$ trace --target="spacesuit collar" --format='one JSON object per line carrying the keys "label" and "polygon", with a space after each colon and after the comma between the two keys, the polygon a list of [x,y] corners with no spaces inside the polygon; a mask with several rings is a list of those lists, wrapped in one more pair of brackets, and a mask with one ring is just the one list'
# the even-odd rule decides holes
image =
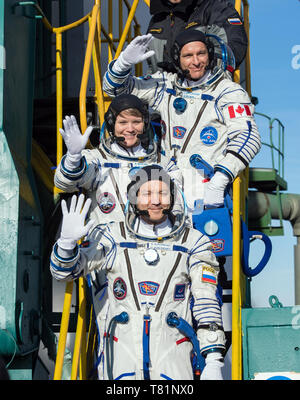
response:
{"label": "spacesuit collar", "polygon": [[[152,224],[148,224],[139,217],[133,213],[126,211],[125,222],[127,230],[130,236],[136,239],[148,241],[153,242],[162,242],[169,239],[176,240],[181,234],[185,227],[187,227],[187,222],[186,215],[182,214],[176,214],[169,215],[167,219],[160,224],[155,227],[154,228]],[[140,232],[142,229],[143,233]],[[173,220],[174,218],[174,224],[172,220]]]}
{"label": "spacesuit collar", "polygon": [[182,86],[185,87],[197,87],[202,84],[206,81],[208,80],[211,75],[211,71],[209,70],[207,71],[206,71],[203,77],[196,81],[185,79],[184,80],[182,83]]}
{"label": "spacesuit collar", "polygon": [[140,234],[143,235],[150,237],[164,236],[170,234],[172,230],[173,226],[173,225],[168,217],[162,222],[159,224],[150,224],[146,222],[143,218],[140,217],[136,219],[134,226],[135,231]]}
{"label": "spacesuit collar", "polygon": [[137,145],[133,147],[127,149],[121,146],[117,143],[112,143],[111,146],[111,150],[117,154],[117,155],[126,156],[131,156],[138,157],[143,156],[147,154],[146,150],[144,149],[140,143]]}
{"label": "spacesuit collar", "polygon": [[143,160],[144,161],[152,159],[156,156],[157,152],[157,146],[155,142],[149,147],[148,152],[144,149],[142,145],[140,144],[132,148],[128,151],[116,143],[111,143],[110,137],[107,139],[102,141],[101,146],[105,153],[109,154],[111,157],[131,162],[135,161],[139,161]]}
{"label": "spacesuit collar", "polygon": [[208,88],[214,83],[221,78],[223,79],[224,75],[224,71],[220,71],[214,75],[209,69],[202,78],[197,81],[192,81],[185,79],[183,81],[177,78],[175,78],[175,85],[179,90],[190,91],[201,89],[203,90]]}

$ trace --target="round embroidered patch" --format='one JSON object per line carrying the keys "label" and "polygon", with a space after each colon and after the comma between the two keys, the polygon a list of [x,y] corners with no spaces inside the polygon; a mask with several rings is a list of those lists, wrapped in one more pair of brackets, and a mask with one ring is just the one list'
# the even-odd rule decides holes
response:
{"label": "round embroidered patch", "polygon": [[116,202],[114,197],[111,193],[107,192],[106,192],[99,194],[98,203],[99,207],[102,212],[107,214],[113,211],[116,205]]}
{"label": "round embroidered patch", "polygon": [[115,297],[117,300],[121,300],[125,298],[127,293],[127,287],[125,282],[122,278],[118,277],[119,278],[116,278],[113,284],[113,293]]}
{"label": "round embroidered patch", "polygon": [[173,103],[173,106],[176,111],[183,113],[185,110],[187,106],[187,101],[183,98],[176,98]]}
{"label": "round embroidered patch", "polygon": [[201,140],[203,144],[210,146],[214,144],[217,140],[218,138],[218,134],[217,129],[211,126],[208,126],[203,129],[200,134],[200,140]]}

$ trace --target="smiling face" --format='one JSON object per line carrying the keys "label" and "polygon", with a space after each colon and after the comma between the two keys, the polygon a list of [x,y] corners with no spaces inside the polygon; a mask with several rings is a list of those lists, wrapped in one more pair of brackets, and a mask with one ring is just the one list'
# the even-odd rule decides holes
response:
{"label": "smiling face", "polygon": [[188,79],[197,81],[203,77],[206,71],[206,68],[209,64],[209,56],[207,48],[205,43],[199,41],[196,41],[185,44],[182,48],[180,54],[180,65],[183,70],[189,70]]}
{"label": "smiling face", "polygon": [[157,224],[162,222],[166,217],[164,210],[168,209],[170,205],[170,191],[168,186],[165,182],[157,180],[152,180],[144,183],[140,188],[138,193],[137,202],[137,208],[141,211],[148,211],[149,216],[142,216],[148,223]]}
{"label": "smiling face", "polygon": [[123,137],[124,141],[121,142],[122,146],[127,147],[131,147],[136,146],[139,142],[137,135],[142,134],[144,127],[144,123],[142,115],[138,110],[134,109],[128,109],[124,110],[118,114],[116,119],[114,133],[116,137]]}

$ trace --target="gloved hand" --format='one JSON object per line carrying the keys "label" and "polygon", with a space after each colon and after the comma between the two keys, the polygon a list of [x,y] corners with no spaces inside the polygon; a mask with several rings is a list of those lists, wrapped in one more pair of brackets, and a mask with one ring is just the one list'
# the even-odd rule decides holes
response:
{"label": "gloved hand", "polygon": [[201,375],[200,380],[223,380],[221,369],[224,365],[223,359],[220,352],[214,352],[207,355],[205,360],[206,364]]}
{"label": "gloved hand", "polygon": [[74,169],[80,164],[80,160],[82,156],[81,153],[83,149],[84,149],[86,145],[93,128],[92,125],[88,127],[83,135],[82,135],[77,123],[75,116],[71,115],[71,117],[67,116],[65,118],[63,121],[64,129],[59,129],[60,132],[63,138],[67,148],[67,155],[65,160],[65,164],[68,169]]}
{"label": "gloved hand", "polygon": [[156,53],[152,50],[147,51],[149,43],[153,40],[153,36],[150,34],[139,36],[133,39],[124,51],[123,50],[114,65],[114,69],[119,72],[126,71],[136,64],[144,61]]}
{"label": "gloved hand", "polygon": [[61,205],[63,217],[62,226],[60,237],[57,242],[60,249],[67,250],[73,250],[76,246],[77,241],[83,237],[87,235],[92,226],[94,221],[89,221],[85,226],[85,220],[92,200],[88,198],[84,205],[84,195],[80,194],[81,195],[77,198],[76,194],[72,196],[69,212],[67,208],[66,201],[62,199]]}
{"label": "gloved hand", "polygon": [[224,202],[224,192],[226,187],[229,182],[229,177],[228,177],[224,174],[221,172],[217,171],[205,187],[204,192],[204,206],[207,208],[215,208],[223,206]]}

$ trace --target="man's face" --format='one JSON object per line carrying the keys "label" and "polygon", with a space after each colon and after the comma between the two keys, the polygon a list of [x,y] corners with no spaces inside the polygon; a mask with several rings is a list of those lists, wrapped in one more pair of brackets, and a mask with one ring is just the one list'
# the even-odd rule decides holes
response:
{"label": "man's face", "polygon": [[123,111],[119,113],[116,119],[114,133],[116,137],[123,137],[125,140],[121,142],[122,146],[127,147],[132,147],[138,144],[138,139],[137,135],[141,134],[143,133],[144,123],[143,118],[140,116],[131,115]]}
{"label": "man's face", "polygon": [[139,210],[144,211],[148,211],[149,216],[143,218],[148,222],[156,224],[162,222],[166,217],[163,211],[169,208],[170,202],[170,191],[168,185],[164,182],[157,180],[152,180],[144,183],[140,188],[138,193],[137,202],[137,206]]}
{"label": "man's face", "polygon": [[170,3],[175,4],[181,3],[182,0],[169,0]]}
{"label": "man's face", "polygon": [[182,70],[188,70],[189,72],[188,78],[196,81],[203,77],[206,71],[206,67],[208,66],[209,62],[209,58],[208,51],[206,45],[202,42],[198,41],[194,41],[186,44],[182,48],[180,54],[180,63]]}

